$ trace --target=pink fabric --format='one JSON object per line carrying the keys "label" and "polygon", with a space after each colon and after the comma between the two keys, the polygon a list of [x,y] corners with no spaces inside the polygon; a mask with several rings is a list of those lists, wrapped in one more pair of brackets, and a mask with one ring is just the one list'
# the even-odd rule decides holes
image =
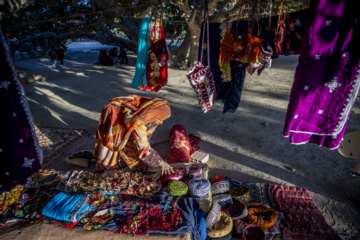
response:
{"label": "pink fabric", "polygon": [[309,24],[302,40],[299,62],[295,74],[295,78],[291,92],[283,133],[285,137],[290,137],[290,142],[294,144],[303,144],[309,142],[335,150],[339,145],[343,137],[353,105],[356,99],[360,86],[359,66],[360,62],[360,52],[359,48],[360,32],[356,17],[357,12],[352,9],[351,4],[346,4],[346,0],[319,0],[316,6],[310,8]]}
{"label": "pink fabric", "polygon": [[198,145],[201,140],[201,138],[193,134],[188,135],[188,134],[183,124],[178,124],[173,126],[170,132],[170,149],[169,154],[168,163],[188,163],[190,159],[190,155],[199,149]]}
{"label": "pink fabric", "polygon": [[280,224],[283,233],[284,239],[291,240],[341,240],[341,239],[335,230],[330,227],[326,221],[325,218],[310,195],[306,188],[293,186],[274,185],[270,185],[270,197],[275,206],[276,209],[284,214],[283,218]]}

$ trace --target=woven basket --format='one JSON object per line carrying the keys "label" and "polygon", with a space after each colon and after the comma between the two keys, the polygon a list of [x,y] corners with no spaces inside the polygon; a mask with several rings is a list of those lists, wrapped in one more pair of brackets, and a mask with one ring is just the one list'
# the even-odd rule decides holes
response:
{"label": "woven basket", "polygon": [[265,234],[263,230],[260,226],[254,225],[248,225],[244,230],[242,234],[242,240],[264,240],[265,238]]}
{"label": "woven basket", "polygon": [[248,188],[244,186],[232,186],[230,189],[230,194],[234,200],[245,203],[251,200],[250,192],[249,188]]}
{"label": "woven basket", "polygon": [[237,203],[230,206],[227,212],[233,220],[235,220],[246,217],[248,215],[248,211],[247,207],[245,203]]}

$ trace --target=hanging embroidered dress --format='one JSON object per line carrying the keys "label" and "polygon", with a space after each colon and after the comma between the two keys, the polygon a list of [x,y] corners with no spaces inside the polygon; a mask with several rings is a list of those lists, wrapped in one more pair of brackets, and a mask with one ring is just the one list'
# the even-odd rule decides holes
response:
{"label": "hanging embroidered dress", "polygon": [[150,21],[150,17],[145,17],[142,21],[139,28],[138,48],[135,72],[131,85],[139,89],[142,85],[146,86],[147,85],[146,76],[146,66],[148,58],[148,52],[149,46],[145,43],[150,41],[150,35],[146,34],[149,26],[151,29],[151,25],[152,21]]}
{"label": "hanging embroidered dress", "polygon": [[[147,85],[142,85],[139,90],[144,90],[148,91],[157,92],[163,87],[167,85],[168,69],[168,64],[167,60],[161,67],[160,65],[155,52],[150,49],[148,59],[146,67],[146,71]],[[162,38],[165,38],[165,34],[161,24],[162,19],[152,19],[152,24],[150,38],[150,46]]]}
{"label": "hanging embroidered dress", "polygon": [[0,57],[1,61],[0,68],[0,127],[0,192],[15,184],[23,182],[35,172],[42,167],[43,156],[35,133],[34,124],[24,90],[17,76],[13,59],[9,43],[7,38],[0,28]]}
{"label": "hanging embroidered dress", "polygon": [[117,97],[113,99],[104,106],[97,131],[95,135],[96,140],[95,147],[95,154],[98,159],[96,167],[97,171],[116,169],[121,169],[127,165],[131,168],[136,166],[142,161],[151,166],[158,166],[162,159],[156,151],[151,148],[149,141],[157,126],[156,120],[165,120],[171,116],[170,106],[167,100],[157,98],[153,98],[130,95],[129,96]]}
{"label": "hanging embroidered dress", "polygon": [[359,46],[360,38],[359,14],[357,9],[351,6],[349,1],[321,0],[310,7],[310,16],[308,26],[302,41],[299,62],[295,74],[295,78],[291,92],[285,122],[283,135],[290,138],[290,142],[294,144],[304,144],[309,142],[335,150],[339,145],[343,137],[351,110],[357,96],[360,85],[359,65],[360,61],[360,50]]}

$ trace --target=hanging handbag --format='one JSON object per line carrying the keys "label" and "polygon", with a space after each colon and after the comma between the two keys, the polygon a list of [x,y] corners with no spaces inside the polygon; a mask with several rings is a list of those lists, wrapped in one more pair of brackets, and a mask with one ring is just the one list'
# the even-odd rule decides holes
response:
{"label": "hanging handbag", "polygon": [[286,41],[285,56],[299,54],[300,50],[298,49],[292,49],[291,44],[291,33],[294,33],[294,35],[300,42],[301,45],[301,37],[299,33],[297,32],[295,32],[295,27],[293,22],[290,16],[290,14],[286,14],[285,18],[286,18],[287,25],[286,36]]}
{"label": "hanging handbag", "polygon": [[233,54],[233,47],[235,40],[234,36],[230,33],[228,17],[227,17],[226,21],[220,26],[220,29],[222,29],[222,33],[220,34],[222,37],[220,49],[219,60],[219,66],[220,70],[222,73],[221,78],[223,79],[222,82],[230,82],[231,80],[231,73],[230,60]]}
{"label": "hanging handbag", "polygon": [[275,40],[274,38],[275,44],[275,51],[272,56],[272,58],[278,58],[278,54],[279,56],[282,52],[282,48],[281,50],[285,37],[286,29],[286,15],[284,10],[283,12],[283,3],[284,1],[282,0],[281,2],[281,6],[279,12],[279,16],[277,26],[275,33]]}
{"label": "hanging handbag", "polygon": [[234,54],[232,58],[232,60],[234,60],[243,63],[257,63],[258,61],[258,54],[259,54],[263,39],[260,37],[259,30],[259,14],[260,4],[261,3],[257,2],[258,15],[257,16],[257,26],[258,28],[257,32],[258,37],[252,35],[254,22],[253,23],[251,27],[249,22],[249,28],[247,33],[242,35],[241,35],[240,39],[237,33],[239,20],[238,21],[236,29],[235,37],[234,50]]}
{"label": "hanging handbag", "polygon": [[256,63],[251,63],[246,67],[246,71],[251,74],[253,74],[257,69],[257,73],[259,76],[265,67],[269,67],[271,63],[271,57],[273,53],[273,51],[269,44],[270,35],[271,23],[272,2],[272,0],[269,0],[268,4],[269,10],[269,17],[268,36],[268,42],[267,51],[261,46],[258,56],[258,62]]}
{"label": "hanging handbag", "polygon": [[[215,98],[215,83],[211,72],[210,65],[210,57],[209,34],[209,22],[207,16],[204,22],[201,53],[200,61],[192,67],[186,75],[188,77],[190,84],[193,88],[197,96],[199,104],[201,108],[204,113],[208,112],[212,108]],[[208,51],[208,66],[204,66],[202,62],[203,56],[203,51],[205,46],[204,44],[205,26],[207,26],[207,45],[206,47]]]}

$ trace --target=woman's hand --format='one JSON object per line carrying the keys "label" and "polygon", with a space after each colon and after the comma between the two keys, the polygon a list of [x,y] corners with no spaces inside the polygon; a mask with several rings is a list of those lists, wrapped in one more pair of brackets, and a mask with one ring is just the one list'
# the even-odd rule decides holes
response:
{"label": "woman's hand", "polygon": [[161,167],[162,171],[161,175],[169,175],[173,173],[174,173],[173,168],[174,167],[172,167],[167,163],[165,161],[161,161],[159,165]]}

